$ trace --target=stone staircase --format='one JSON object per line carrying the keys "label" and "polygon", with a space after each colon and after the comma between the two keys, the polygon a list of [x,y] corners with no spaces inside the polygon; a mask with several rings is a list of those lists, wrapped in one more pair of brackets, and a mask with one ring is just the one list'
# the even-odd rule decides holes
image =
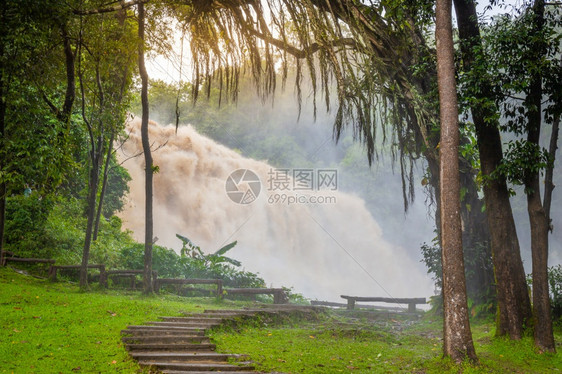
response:
{"label": "stone staircase", "polygon": [[255,367],[249,362],[245,362],[247,355],[235,354],[224,354],[215,352],[216,348],[205,334],[208,329],[234,319],[244,317],[252,317],[260,313],[272,314],[297,312],[311,313],[320,309],[316,307],[303,307],[277,306],[254,309],[228,310],[207,310],[203,313],[195,314],[186,314],[182,317],[161,317],[159,321],[148,322],[144,325],[138,325],[128,326],[126,330],[122,330],[122,339],[130,355],[138,361],[140,365],[149,367],[151,371],[169,374],[176,374],[187,373],[191,374],[206,373],[236,372],[237,374],[256,373]]}

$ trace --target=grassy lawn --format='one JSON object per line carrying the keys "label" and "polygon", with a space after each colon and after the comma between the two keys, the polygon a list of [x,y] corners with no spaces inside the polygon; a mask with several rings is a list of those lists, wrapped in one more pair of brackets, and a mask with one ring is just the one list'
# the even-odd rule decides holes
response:
{"label": "grassy lawn", "polygon": [[[326,322],[301,324],[297,327],[275,326],[260,328],[243,326],[236,329],[238,333],[228,330],[214,332],[213,337],[220,350],[227,352],[248,352],[252,360],[257,361],[259,370],[288,373],[460,373],[551,373],[562,372],[562,354],[536,354],[531,336],[518,342],[494,338],[493,322],[475,321],[472,325],[475,347],[480,359],[480,365],[465,365],[461,368],[451,362],[442,358],[441,321],[426,315],[421,321],[414,322],[383,314],[371,320],[353,318],[353,324],[344,323],[350,319],[343,312],[332,315]],[[561,351],[562,328],[557,326],[555,338]]]}
{"label": "grassy lawn", "polygon": [[2,327],[0,331],[0,373],[112,373],[116,372],[127,373],[143,372],[138,365],[129,357],[120,340],[120,331],[130,324],[140,324],[164,315],[177,315],[181,311],[201,311],[208,309],[225,307],[226,302],[214,302],[213,298],[197,299],[188,299],[170,296],[144,297],[138,292],[96,291],[81,293],[76,285],[61,282],[55,283],[21,275],[8,268],[0,268],[0,323]]}
{"label": "grassy lawn", "polygon": [[[76,285],[63,282],[56,283],[21,275],[8,268],[0,268],[0,324],[0,373],[133,373],[142,372],[136,362],[130,359],[120,340],[120,331],[130,324],[139,324],[164,315],[178,315],[180,311],[202,311],[206,309],[230,308],[243,304],[229,301],[216,301],[211,298],[184,298],[167,295],[163,296],[144,297],[136,292],[94,290],[88,293],[81,293]],[[260,370],[290,373],[459,373],[459,367],[441,358],[441,321],[428,315],[418,322],[394,315],[358,312],[351,314],[344,311],[329,313],[318,320],[280,324],[268,321],[264,327],[256,322],[215,331],[211,334],[220,351],[249,354]],[[460,371],[466,373],[554,373],[562,371],[562,353],[537,355],[530,337],[518,342],[493,338],[493,322],[477,321],[472,324],[475,344],[481,363],[477,366],[464,365]],[[555,333],[559,351],[562,350],[562,327],[558,325]]]}

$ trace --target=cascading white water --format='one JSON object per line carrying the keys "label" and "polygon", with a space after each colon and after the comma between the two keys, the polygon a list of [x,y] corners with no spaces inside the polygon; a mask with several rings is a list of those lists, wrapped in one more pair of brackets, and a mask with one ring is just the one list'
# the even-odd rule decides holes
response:
{"label": "cascading white water", "polygon": [[[246,158],[231,150],[199,134],[190,126],[181,126],[176,134],[174,126],[161,126],[151,121],[149,130],[155,164],[160,170],[154,177],[154,235],[159,238],[158,244],[179,250],[181,243],[176,237],[176,233],[186,236],[207,252],[213,252],[231,241],[238,240],[238,245],[227,254],[241,261],[246,270],[259,273],[269,285],[293,287],[295,291],[314,299],[338,301],[341,294],[389,297],[426,297],[432,294],[432,281],[419,265],[401,247],[393,246],[384,240],[380,228],[359,198],[339,191],[323,190],[310,192],[272,190],[270,185],[273,168],[266,163]],[[137,240],[144,239],[144,160],[142,156],[127,159],[124,164],[131,176],[129,200],[121,214],[125,228],[132,230]],[[236,204],[227,194],[225,187],[229,175],[239,169],[247,169],[257,174],[261,182],[261,190],[256,200],[248,204]],[[123,160],[142,151],[139,119],[129,123],[130,136],[119,153],[119,157]],[[331,201],[320,204],[288,203],[274,203],[280,192],[306,199],[312,196]]]}

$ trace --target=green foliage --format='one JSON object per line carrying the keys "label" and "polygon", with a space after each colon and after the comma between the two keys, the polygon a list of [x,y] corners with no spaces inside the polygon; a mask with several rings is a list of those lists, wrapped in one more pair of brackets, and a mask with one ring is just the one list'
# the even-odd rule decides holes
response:
{"label": "green foliage", "polygon": [[[540,72],[543,87],[545,123],[551,124],[556,116],[562,113],[562,103],[559,83],[562,78],[562,67],[559,62],[559,58],[562,46],[562,34],[560,30],[562,23],[559,10],[553,6],[545,12],[545,23],[543,28],[539,33],[535,28],[535,12],[526,3],[516,16],[510,15],[505,15],[495,18],[494,22],[485,29],[485,53],[489,63],[487,67],[491,73],[487,75],[494,78],[497,105],[502,108],[503,114],[507,120],[503,126],[503,130],[519,134],[527,133],[527,112],[537,110],[529,99],[532,77],[536,72]],[[536,50],[540,43],[543,50]]]}
{"label": "green foliage", "polygon": [[7,198],[6,216],[8,217],[5,227],[6,232],[5,243],[5,249],[13,252],[22,257],[43,257],[52,255],[49,250],[45,250],[45,246],[48,229],[47,219],[54,204],[54,200],[52,196],[43,197],[37,192],[33,192],[28,196],[22,195],[14,195]]}
{"label": "green foliage", "polygon": [[432,274],[432,278],[435,282],[435,284],[438,289],[442,289],[442,272],[441,253],[441,249],[439,245],[438,237],[435,237],[432,241],[431,245],[424,243],[422,244],[421,249],[423,259],[422,260],[426,265],[428,274]]}
{"label": "green foliage", "polygon": [[[214,279],[223,279],[223,284],[227,287],[263,287],[265,282],[256,274],[242,270],[236,269],[228,264],[220,262],[213,262],[201,257],[194,257],[176,254],[173,250],[154,245],[153,248],[153,270],[157,271],[159,277],[166,278],[191,278]],[[122,249],[120,255],[119,264],[127,269],[142,269],[144,266],[143,258],[144,254],[144,246],[141,244],[134,244]]]}
{"label": "green foliage", "polygon": [[[484,28],[483,49],[475,52],[479,60],[488,62],[479,64],[479,68],[485,69],[483,76],[489,77],[493,90],[489,98],[494,103],[485,103],[500,108],[503,119],[500,129],[513,134],[517,138],[508,142],[503,162],[495,173],[506,177],[513,184],[524,184],[527,176],[535,175],[546,168],[552,163],[547,150],[522,138],[531,130],[530,126],[539,126],[551,124],[562,114],[562,94],[560,88],[560,82],[562,78],[562,66],[559,61],[562,50],[562,20],[559,9],[555,7],[547,7],[544,13],[544,24],[539,27],[534,7],[524,3],[515,15],[506,14],[495,18],[491,24]],[[538,109],[534,101],[536,94],[535,80],[537,80],[544,100]],[[540,117],[538,125],[531,121],[533,112]]]}
{"label": "green foliage", "polygon": [[[158,272],[159,277],[168,278],[178,278],[184,276],[184,267],[180,261],[180,257],[172,250],[154,244],[152,255],[152,266],[153,270]],[[128,269],[144,269],[144,245],[140,243],[136,243],[123,248],[120,252],[120,258],[119,263],[121,268]]]}
{"label": "green foliage", "polygon": [[184,236],[177,234],[176,235],[182,242],[181,257],[183,258],[189,257],[201,261],[203,266],[212,266],[224,263],[228,263],[237,267],[242,266],[240,262],[234,259],[224,256],[224,254],[237,245],[237,240],[224,246],[212,254],[205,255],[198,245],[197,247],[191,240]]}
{"label": "green foliage", "polygon": [[[472,317],[486,316],[494,313],[496,302],[494,289],[482,289],[476,285],[481,284],[480,275],[484,273],[481,269],[488,269],[492,266],[487,254],[485,245],[481,243],[477,243],[472,247],[468,247],[464,248],[464,255],[465,273],[467,285],[467,293],[470,312]],[[426,265],[428,274],[431,274],[437,289],[442,289],[442,272],[441,251],[437,237],[435,237],[431,244],[423,243],[421,247],[422,257],[422,261]],[[443,301],[441,295],[430,297],[430,303],[434,312],[441,313]]]}
{"label": "green foliage", "polygon": [[[191,92],[191,85],[188,83],[183,83],[181,86],[167,83],[161,80],[155,79],[149,81],[149,107],[151,118],[157,122],[166,125],[176,123],[176,101],[178,107],[181,119],[189,117],[194,109],[191,99],[188,93]],[[140,116],[141,111],[140,98],[136,97],[131,106],[130,111]]]}
{"label": "green foliage", "polygon": [[110,161],[110,165],[106,190],[102,209],[102,213],[108,220],[115,214],[123,209],[124,203],[124,198],[129,191],[128,183],[132,179],[127,170],[117,162],[115,154],[113,154]]}
{"label": "green foliage", "polygon": [[548,167],[552,162],[548,150],[540,147],[538,145],[521,140],[515,140],[508,143],[501,165],[492,173],[492,177],[498,173],[504,175],[512,184],[519,185],[524,185],[526,176],[538,173]]}
{"label": "green foliage", "polygon": [[548,268],[548,280],[550,288],[550,293],[552,312],[552,316],[553,320],[562,320],[562,265],[558,265]]}

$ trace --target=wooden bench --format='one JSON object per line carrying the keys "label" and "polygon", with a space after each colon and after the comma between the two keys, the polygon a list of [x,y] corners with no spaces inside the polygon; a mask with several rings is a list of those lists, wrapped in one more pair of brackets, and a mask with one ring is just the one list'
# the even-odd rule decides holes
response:
{"label": "wooden bench", "polygon": [[[49,278],[52,282],[57,280],[57,270],[65,270],[70,269],[79,270],[81,267],[81,265],[52,265],[49,270]],[[100,275],[99,283],[102,287],[107,287],[107,274],[105,269],[105,265],[101,264],[94,264],[90,265],[86,265],[88,269],[99,269]]]}
{"label": "wooden bench", "polygon": [[167,285],[171,284],[175,285],[198,284],[214,284],[217,286],[216,293],[216,297],[222,298],[223,294],[223,285],[222,280],[218,279],[193,279],[171,278],[157,278],[154,283],[154,290],[157,294],[163,285]]}
{"label": "wooden bench", "polygon": [[288,303],[288,297],[285,292],[282,288],[234,288],[232,289],[226,289],[226,295],[247,295],[268,294],[272,294],[274,297],[274,304],[284,304]]}
{"label": "wooden bench", "polygon": [[[144,270],[139,270],[122,269],[118,270],[110,270],[106,272],[107,278],[108,279],[113,276],[116,277],[129,278],[131,283],[130,282],[130,286],[132,290],[136,290],[136,275],[144,275]],[[158,275],[158,271],[152,271],[153,278],[153,282],[156,282]]]}
{"label": "wooden bench", "polygon": [[341,297],[347,300],[347,310],[354,310],[356,302],[380,302],[400,304],[408,304],[408,313],[416,313],[416,304],[426,304],[426,298],[395,298],[373,297],[367,297],[353,296],[341,295]]}

